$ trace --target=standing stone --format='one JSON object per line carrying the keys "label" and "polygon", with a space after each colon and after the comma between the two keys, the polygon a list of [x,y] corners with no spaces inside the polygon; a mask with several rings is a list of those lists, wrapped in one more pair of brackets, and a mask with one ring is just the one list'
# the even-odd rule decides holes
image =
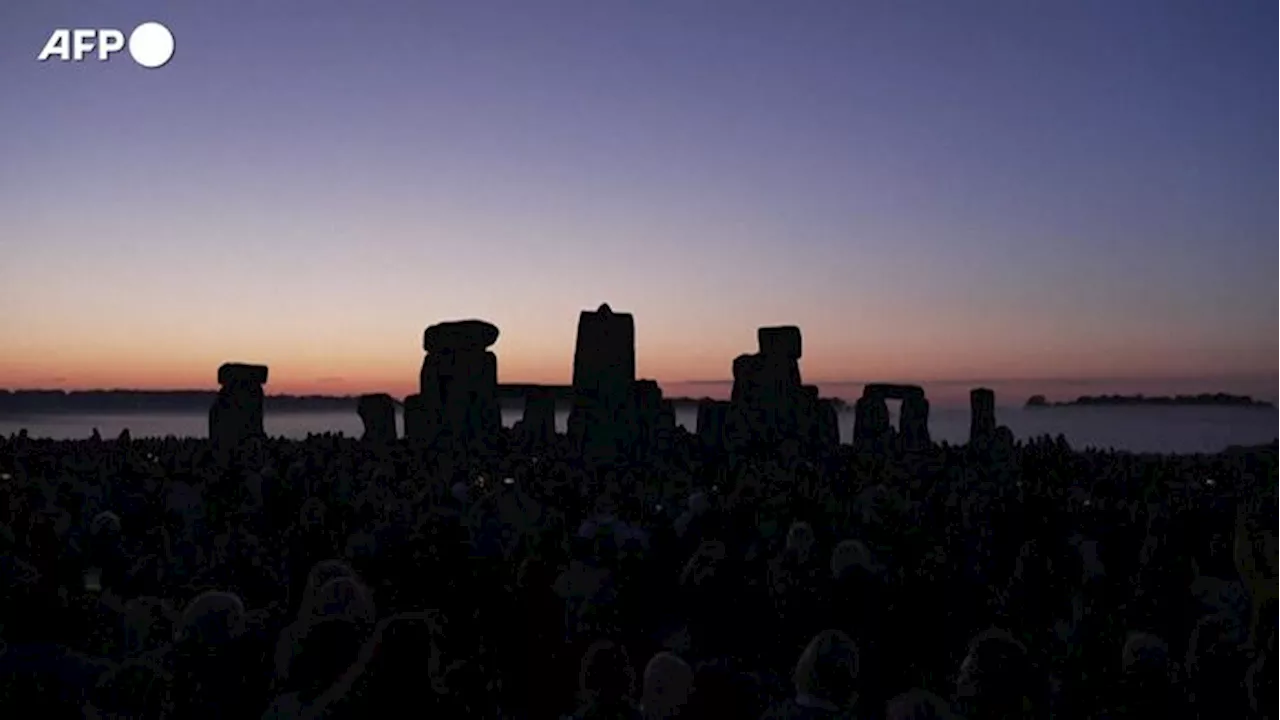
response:
{"label": "standing stone", "polygon": [[800,423],[802,434],[809,446],[818,452],[828,452],[835,449],[840,443],[838,420],[838,412],[833,400],[820,398],[820,389],[814,385],[803,385],[801,394]]}
{"label": "standing stone", "polygon": [[741,451],[753,446],[767,444],[768,421],[764,407],[766,394],[764,383],[765,358],[757,354],[743,354],[735,358],[732,365],[734,381],[731,397],[731,405],[726,414],[723,427],[720,431],[723,435],[722,443],[728,448]]}
{"label": "standing stone", "polygon": [[763,365],[762,358],[756,354],[743,354],[735,358],[733,362],[733,374],[734,380],[731,397],[732,403],[753,406],[758,404],[760,395],[759,378]]}
{"label": "standing stone", "polygon": [[822,447],[832,449],[837,448],[841,442],[839,423],[839,414],[835,402],[830,399],[820,399],[818,407],[818,418],[817,416],[819,442]]}
{"label": "standing stone", "polygon": [[233,449],[251,437],[264,437],[263,412],[264,395],[263,387],[268,377],[267,366],[238,363],[226,363],[218,368],[218,381],[221,387],[210,409],[209,418],[209,436],[214,445],[222,449]]}
{"label": "standing stone", "polygon": [[736,449],[751,447],[768,450],[784,440],[804,440],[806,436],[805,411],[806,402],[803,393],[798,363],[801,352],[800,330],[793,326],[758,328],[759,353],[739,355],[733,362],[734,384],[732,396],[733,407],[728,423],[729,444]]}
{"label": "standing stone", "polygon": [[821,446],[818,429],[818,418],[820,398],[820,389],[815,385],[802,385],[797,398],[799,402],[796,413],[799,437],[803,438],[806,444],[814,449]]}
{"label": "standing stone", "polygon": [[526,398],[522,421],[522,427],[523,439],[535,445],[547,445],[553,443],[555,439],[555,417],[556,403],[555,396],[549,391],[535,389],[530,391]]}
{"label": "standing stone", "polygon": [[385,444],[394,443],[397,439],[397,434],[394,402],[390,395],[384,394],[369,394],[358,397],[357,410],[364,427],[363,439],[367,442]]}
{"label": "standing stone", "polygon": [[595,311],[581,311],[580,316],[574,358],[573,387],[576,393],[589,395],[600,401],[608,401],[615,406],[625,404],[635,377],[635,330],[633,316],[629,313],[614,313],[606,302]]}
{"label": "standing stone", "polygon": [[606,460],[626,453],[632,412],[632,385],[635,381],[635,329],[633,316],[628,313],[614,313],[608,304],[603,304],[595,311],[584,311],[580,313],[575,350],[573,376],[573,404],[570,417],[570,437],[590,460]]}
{"label": "standing stone", "polygon": [[796,435],[797,412],[801,405],[801,381],[797,360],[784,355],[762,355],[759,383],[762,393],[761,408],[764,412],[772,434],[790,437]]}
{"label": "standing stone", "polygon": [[652,380],[637,380],[632,385],[631,409],[632,413],[632,426],[629,440],[633,445],[633,456],[639,458],[648,456],[655,446],[656,434],[663,401],[662,391],[657,382]]}
{"label": "standing stone", "polygon": [[702,446],[706,451],[717,453],[725,449],[726,439],[725,434],[727,421],[732,404],[728,402],[709,400],[699,401],[696,428],[697,435]]}
{"label": "standing stone", "polygon": [[655,447],[660,457],[666,458],[674,447],[677,430],[677,422],[674,402],[668,399],[663,399],[660,404],[655,430]]}
{"label": "standing stone", "polygon": [[910,393],[902,399],[899,422],[899,435],[905,447],[911,449],[919,449],[927,447],[932,443],[928,426],[929,404],[922,390],[917,393]]}
{"label": "standing stone", "polygon": [[408,395],[404,400],[404,433],[406,438],[417,443],[429,443],[434,439],[433,430],[437,423],[433,422],[427,403],[421,394]]}
{"label": "standing stone", "polygon": [[987,388],[975,388],[970,392],[971,418],[969,438],[971,443],[990,440],[994,436],[996,429],[995,406],[994,392]]}
{"label": "standing stone", "polygon": [[485,349],[498,339],[499,332],[496,326],[481,320],[464,320],[441,323],[428,327],[424,333],[423,348],[427,351],[420,374],[420,390],[418,403],[426,410],[414,423],[426,440],[442,438],[457,447],[468,446],[484,452],[491,447],[501,430],[501,411],[497,394],[497,356]]}
{"label": "standing stone", "polygon": [[863,396],[859,398],[855,405],[854,444],[859,447],[863,447],[881,442],[889,433],[891,429],[889,411],[883,396],[864,390]]}

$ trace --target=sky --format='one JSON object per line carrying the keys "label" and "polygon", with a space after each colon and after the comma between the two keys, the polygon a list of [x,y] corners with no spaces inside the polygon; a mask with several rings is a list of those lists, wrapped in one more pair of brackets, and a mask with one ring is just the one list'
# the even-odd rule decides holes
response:
{"label": "sky", "polygon": [[[828,389],[881,379],[962,390],[975,381],[1070,397],[1082,386],[1118,392],[1233,391],[1275,398],[1271,329],[1278,326],[1277,245],[1277,4],[1274,0],[864,1],[619,1],[233,0],[4,0],[0,19],[0,387],[214,388],[218,364],[231,360],[269,364],[269,393],[415,392],[426,325],[474,316],[497,324],[500,381],[568,383],[578,314],[605,302],[636,317],[638,374],[661,381],[668,393],[722,393],[734,356],[755,350],[758,325],[796,324],[804,331],[803,377]],[[104,63],[35,60],[55,28],[131,28],[149,19],[165,23],[175,36],[175,56],[161,69],[141,68],[123,51]]]}

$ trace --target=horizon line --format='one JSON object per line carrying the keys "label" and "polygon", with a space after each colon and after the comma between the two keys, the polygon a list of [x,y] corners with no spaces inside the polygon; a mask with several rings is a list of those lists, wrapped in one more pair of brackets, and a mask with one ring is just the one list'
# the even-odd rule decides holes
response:
{"label": "horizon line", "polygon": [[[977,388],[988,385],[999,385],[1011,383],[1031,383],[1051,385],[1078,385],[1138,383],[1190,382],[1234,380],[1270,380],[1270,374],[1228,373],[1217,375],[1193,375],[1146,377],[1134,376],[1098,377],[977,378],[920,380],[883,379],[874,381],[858,379],[808,380],[804,384],[822,386],[861,386],[887,383]],[[0,392],[115,392],[154,393],[217,392],[217,383],[206,386],[168,387],[124,387],[118,386],[80,387],[0,387]],[[386,390],[367,390],[333,394],[321,392],[280,392],[275,396],[313,397],[357,397],[370,394],[395,394]],[[660,386],[720,387],[733,386],[733,379],[657,381]],[[571,383],[518,382],[500,382],[499,386],[571,387]],[[326,384],[333,384],[335,379],[329,378]]]}
{"label": "horizon line", "polygon": [[[979,386],[985,384],[1026,383],[1067,384],[1143,382],[1189,382],[1209,380],[1270,380],[1272,376],[1267,372],[1251,373],[1233,373],[1190,375],[1074,377],[1067,376],[958,378],[954,379],[922,379],[901,380],[901,384],[934,385],[966,385]],[[805,379],[805,384],[820,385],[857,385],[880,384],[892,381],[884,379],[873,380],[859,379]],[[732,378],[712,380],[708,379],[673,381],[673,384],[700,385],[733,384]]]}

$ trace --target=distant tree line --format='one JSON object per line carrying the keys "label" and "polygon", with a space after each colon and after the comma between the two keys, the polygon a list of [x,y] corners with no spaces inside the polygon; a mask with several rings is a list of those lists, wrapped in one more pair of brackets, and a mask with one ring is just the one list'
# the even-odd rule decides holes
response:
{"label": "distant tree line", "polygon": [[1035,395],[1029,398],[1025,406],[1031,408],[1086,406],[1216,406],[1270,408],[1276,407],[1272,403],[1256,400],[1248,396],[1220,393],[1194,395],[1161,396],[1129,395],[1111,395],[1081,396],[1072,401],[1056,402],[1049,402],[1044,395]]}
{"label": "distant tree line", "polygon": [[[216,391],[184,390],[99,390],[77,391],[47,390],[0,390],[0,414],[65,413],[151,413],[207,411],[216,396]],[[357,400],[355,396],[314,396],[273,395],[265,397],[265,410],[283,412],[321,411],[327,410],[355,412]]]}
{"label": "distant tree line", "polygon": [[[37,390],[0,390],[0,415],[66,413],[183,413],[207,411],[216,396],[216,390],[98,390],[74,391]],[[264,410],[268,412],[356,412],[358,396],[292,395],[266,395]],[[572,399],[572,388],[567,386],[545,386],[521,384],[499,385],[499,397],[505,407],[520,407],[529,393],[536,391],[550,393],[560,405],[567,405]],[[675,405],[682,406],[696,404],[698,400],[690,398],[672,398]],[[838,408],[845,404],[837,399]]]}

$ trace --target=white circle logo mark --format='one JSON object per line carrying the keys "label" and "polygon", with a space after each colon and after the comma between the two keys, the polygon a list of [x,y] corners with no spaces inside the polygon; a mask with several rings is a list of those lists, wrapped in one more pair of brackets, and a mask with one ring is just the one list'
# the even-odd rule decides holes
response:
{"label": "white circle logo mark", "polygon": [[137,63],[144,67],[153,69],[162,67],[169,62],[173,55],[175,47],[174,37],[166,26],[158,22],[146,22],[134,29],[128,38],[128,49],[130,54]]}

